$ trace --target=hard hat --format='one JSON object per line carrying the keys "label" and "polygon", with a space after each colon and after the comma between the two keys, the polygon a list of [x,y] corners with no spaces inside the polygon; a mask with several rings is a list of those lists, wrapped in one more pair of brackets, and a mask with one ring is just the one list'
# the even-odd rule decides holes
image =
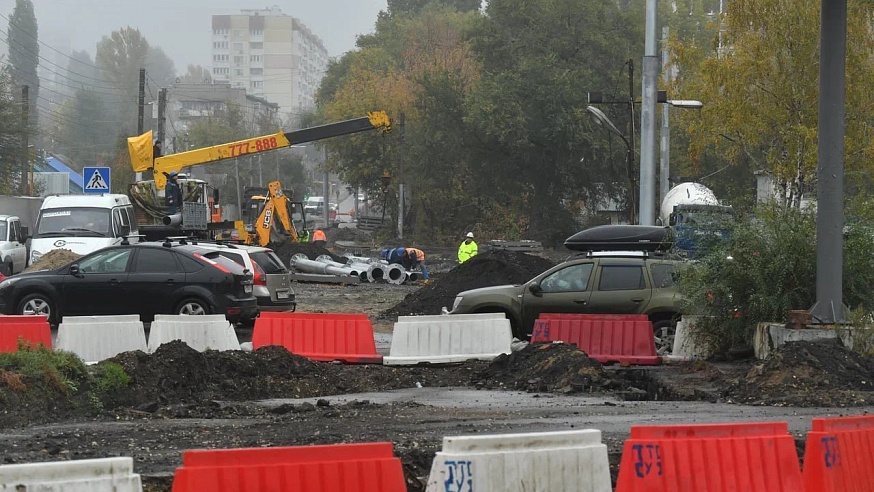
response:
{"label": "hard hat", "polygon": [[466,235],[467,238],[474,238],[474,234],[472,232],[468,232]]}
{"label": "hard hat", "polygon": [[172,179],[178,176],[178,172],[177,171],[173,171],[169,173],[168,177]]}

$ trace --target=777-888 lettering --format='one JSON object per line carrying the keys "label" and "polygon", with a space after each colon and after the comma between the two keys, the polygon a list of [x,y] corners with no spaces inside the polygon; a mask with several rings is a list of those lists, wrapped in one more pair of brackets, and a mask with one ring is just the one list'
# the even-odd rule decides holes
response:
{"label": "777-888 lettering", "polygon": [[276,137],[264,137],[235,143],[228,146],[230,153],[230,157],[235,157],[246,154],[274,149],[278,147],[278,143]]}

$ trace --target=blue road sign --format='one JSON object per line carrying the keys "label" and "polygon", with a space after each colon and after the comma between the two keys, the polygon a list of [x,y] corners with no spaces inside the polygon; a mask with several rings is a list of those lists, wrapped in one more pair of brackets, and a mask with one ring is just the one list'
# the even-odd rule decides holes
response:
{"label": "blue road sign", "polygon": [[84,193],[91,193],[95,194],[110,193],[111,173],[110,167],[83,167],[83,189]]}

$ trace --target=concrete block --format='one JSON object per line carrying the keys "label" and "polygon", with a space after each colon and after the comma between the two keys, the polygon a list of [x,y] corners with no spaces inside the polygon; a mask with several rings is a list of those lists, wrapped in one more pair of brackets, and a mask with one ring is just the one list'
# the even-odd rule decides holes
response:
{"label": "concrete block", "polygon": [[23,490],[30,492],[142,492],[140,475],[133,473],[133,459],[129,457],[117,457],[113,458],[5,465],[0,466],[0,492],[16,492]]}
{"label": "concrete block", "polygon": [[473,492],[479,490],[510,492],[544,491],[557,492],[611,492],[607,447],[601,443],[601,432],[597,429],[584,430],[519,434],[474,436],[444,437],[442,450],[436,454],[427,483],[426,492]]}
{"label": "concrete block", "polygon": [[767,359],[770,355],[771,351],[789,342],[802,341],[810,341],[841,338],[845,346],[852,348],[852,337],[850,329],[840,333],[834,329],[817,329],[813,328],[797,329],[786,328],[784,324],[770,323],[759,323],[756,328],[754,339],[754,352],[757,359]]}
{"label": "concrete block", "polygon": [[88,363],[98,362],[112,357],[123,352],[138,350],[147,351],[147,346],[143,323],[139,319],[138,315],[122,316],[98,316],[64,317],[58,328],[57,340],[55,345],[57,349],[74,353],[84,361]]}
{"label": "concrete block", "polygon": [[702,348],[696,346],[692,338],[690,333],[694,328],[694,324],[700,316],[682,316],[681,320],[677,323],[672,350],[671,354],[663,357],[664,361],[667,363],[687,362],[695,360],[708,358],[711,354]]}
{"label": "concrete block", "polygon": [[156,315],[155,320],[151,325],[148,341],[148,349],[150,353],[155,351],[162,344],[179,339],[197,351],[214,350],[224,351],[229,350],[240,350],[240,345],[234,328],[226,319],[224,315],[209,315],[197,316],[175,315]]}
{"label": "concrete block", "polygon": [[382,362],[387,365],[407,365],[425,362],[436,363],[444,363],[459,362],[472,359],[491,360],[501,354],[510,354],[512,336],[509,319],[465,319],[452,316],[431,316],[421,321],[400,321],[394,325],[390,353]]}

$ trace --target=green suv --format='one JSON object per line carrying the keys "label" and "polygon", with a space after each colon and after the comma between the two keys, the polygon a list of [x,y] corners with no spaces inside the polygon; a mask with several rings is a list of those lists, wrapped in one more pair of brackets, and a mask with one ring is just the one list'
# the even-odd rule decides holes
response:
{"label": "green suv", "polygon": [[534,322],[541,313],[644,314],[648,315],[653,324],[660,353],[671,350],[674,326],[681,313],[679,296],[674,286],[675,270],[680,260],[657,253],[641,251],[606,251],[583,253],[548,270],[522,285],[511,285],[488,287],[461,292],[456,297],[450,314],[502,312],[510,319],[514,336],[524,341],[531,334]]}

